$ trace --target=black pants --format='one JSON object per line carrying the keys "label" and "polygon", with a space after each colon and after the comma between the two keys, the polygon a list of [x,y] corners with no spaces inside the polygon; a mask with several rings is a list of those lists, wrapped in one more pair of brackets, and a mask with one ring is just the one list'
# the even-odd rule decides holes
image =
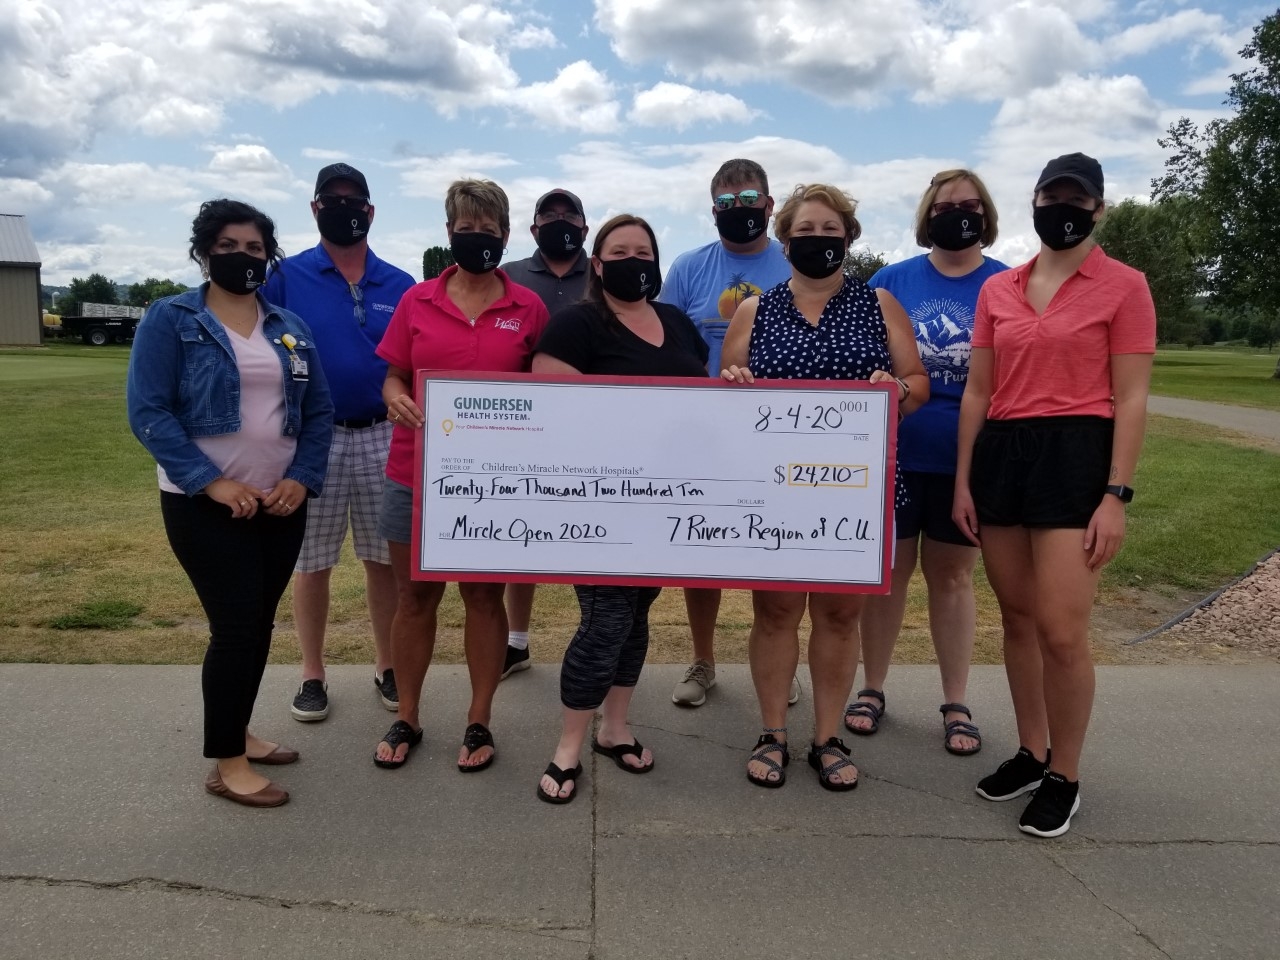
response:
{"label": "black pants", "polygon": [[204,756],[211,758],[235,757],[246,753],[245,736],[269,653],[276,610],[290,578],[300,550],[306,522],[305,502],[287,517],[274,517],[260,510],[251,520],[233,518],[230,509],[204,495],[191,496],[161,491],[161,508],[169,543],[195,589],[209,622],[210,640],[203,664],[202,683],[204,706]]}
{"label": "black pants", "polygon": [[565,653],[561,673],[561,697],[563,706],[577,710],[598,709],[612,686],[634,687],[638,681],[646,655],[649,641],[648,610],[661,591],[657,587],[574,586],[581,612],[580,624]]}

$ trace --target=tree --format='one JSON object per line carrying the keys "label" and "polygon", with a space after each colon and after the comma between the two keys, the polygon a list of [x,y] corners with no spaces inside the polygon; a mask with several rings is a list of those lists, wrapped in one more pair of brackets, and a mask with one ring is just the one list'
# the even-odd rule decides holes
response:
{"label": "tree", "polygon": [[[1254,66],[1233,75],[1226,103],[1235,109],[1234,116],[1210,122],[1201,131],[1185,117],[1172,125],[1160,145],[1173,151],[1163,176],[1151,182],[1155,199],[1184,195],[1195,201],[1209,262],[1208,278],[1215,298],[1237,309],[1257,308],[1272,324],[1280,315],[1280,271],[1273,261],[1280,248],[1280,93],[1280,15],[1278,11],[1263,19],[1240,54]],[[1280,379],[1280,360],[1272,376]]]}
{"label": "tree", "polygon": [[448,267],[456,263],[448,247],[433,246],[424,251],[423,260],[423,274],[424,280],[429,280],[439,276]]}
{"label": "tree", "polygon": [[1196,296],[1206,283],[1198,257],[1196,225],[1199,215],[1194,201],[1184,195],[1145,205],[1129,198],[1109,210],[1094,235],[1109,255],[1141,271],[1146,275],[1156,307],[1158,340],[1162,342],[1183,342],[1190,346],[1202,342],[1202,320],[1194,309]]}
{"label": "tree", "polygon": [[843,267],[844,272],[856,276],[865,282],[878,270],[888,265],[884,255],[880,253],[872,253],[868,247],[864,249],[850,249],[845,257]]}
{"label": "tree", "polygon": [[87,279],[73,278],[70,282],[65,298],[60,298],[59,308],[65,313],[81,310],[80,304],[87,302],[110,304],[118,304],[118,299],[115,284],[101,273],[93,273]]}
{"label": "tree", "polygon": [[187,287],[171,280],[148,277],[143,281],[129,286],[127,296],[127,304],[134,306],[146,306],[154,300],[186,291]]}

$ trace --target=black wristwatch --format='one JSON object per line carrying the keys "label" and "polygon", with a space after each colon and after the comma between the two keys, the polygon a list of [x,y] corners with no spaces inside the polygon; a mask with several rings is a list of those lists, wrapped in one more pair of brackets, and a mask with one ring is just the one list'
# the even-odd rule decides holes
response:
{"label": "black wristwatch", "polygon": [[1115,485],[1108,485],[1105,489],[1105,493],[1113,495],[1118,498],[1121,502],[1127,504],[1132,501],[1134,494],[1134,488],[1124,485],[1117,484]]}

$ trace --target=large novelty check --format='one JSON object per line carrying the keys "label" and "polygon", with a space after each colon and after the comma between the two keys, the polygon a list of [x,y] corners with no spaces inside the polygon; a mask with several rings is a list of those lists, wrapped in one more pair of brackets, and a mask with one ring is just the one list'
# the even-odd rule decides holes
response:
{"label": "large novelty check", "polygon": [[421,371],[416,394],[427,418],[417,444],[413,557],[417,579],[643,584],[885,593],[889,587],[896,394],[886,385],[808,381],[740,386],[710,380],[438,374]]}

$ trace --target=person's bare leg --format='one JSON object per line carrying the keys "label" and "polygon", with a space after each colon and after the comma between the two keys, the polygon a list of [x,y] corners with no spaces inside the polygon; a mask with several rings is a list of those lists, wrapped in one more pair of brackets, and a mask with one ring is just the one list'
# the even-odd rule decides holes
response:
{"label": "person's bare leg", "polygon": [[[975,547],[945,543],[927,538],[923,539],[921,564],[926,584],[930,631],[940,670],[944,703],[965,703],[976,628],[976,604],[973,588],[973,573],[979,552]],[[978,746],[978,740],[958,733],[949,740],[955,749],[968,750]],[[971,719],[957,710],[944,714],[944,722]]]}
{"label": "person's bare leg", "polygon": [[296,633],[302,660],[302,680],[325,680],[323,649],[330,606],[330,583],[332,568],[307,573],[299,572],[294,574],[292,606]]}
{"label": "person's bare leg", "polygon": [[[504,584],[499,583],[459,583],[465,610],[464,645],[472,692],[467,724],[479,723],[488,727],[491,721],[492,702],[499,682],[505,657],[507,634],[507,619],[503,601]],[[470,766],[483,763],[493,755],[493,747],[484,746],[469,755],[464,747],[459,750],[458,764]]]}
{"label": "person's bare leg", "polygon": [[1084,531],[1076,529],[1033,530],[1031,538],[1037,588],[1036,620],[1043,666],[1043,688],[1050,742],[1053,748],[1050,769],[1071,781],[1078,780],[1080,758],[1094,700],[1095,674],[1089,643],[1089,620],[1100,572],[1090,571],[1085,563],[1088,555],[1083,548]]}
{"label": "person's bare leg", "polygon": [[[391,653],[399,694],[397,717],[415,730],[421,729],[419,709],[422,688],[433,653],[436,636],[438,607],[446,585],[442,582],[415,581],[410,576],[409,545],[391,542],[389,546],[398,593],[396,610],[391,629]],[[377,758],[386,760],[403,758],[410,748],[403,743],[393,751],[386,741],[380,741],[376,752]]]}
{"label": "person's bare leg", "polygon": [[1031,751],[1036,758],[1044,758],[1050,744],[1043,683],[1044,671],[1036,625],[1036,583],[1029,531],[1023,527],[1002,527],[987,525],[982,528],[982,553],[986,574],[999,603],[1003,630],[1003,652],[1020,745]]}
{"label": "person's bare leg", "polygon": [[[829,593],[810,593],[809,610],[812,627],[808,651],[808,656],[813,692],[815,718],[813,742],[820,745],[839,735],[844,709],[851,691],[857,666],[858,632],[864,597],[857,594]],[[854,782],[858,776],[857,768],[845,766],[831,775],[832,782]]]}
{"label": "person's bare leg", "polygon": [[685,605],[693,642],[693,660],[705,660],[713,666],[715,662],[714,643],[715,630],[722,594],[721,589],[697,588],[684,588]]}
{"label": "person's bare leg", "polygon": [[[892,570],[890,594],[881,596],[867,596],[862,608],[859,627],[861,653],[864,676],[862,687],[883,692],[892,659],[892,655],[904,618],[909,586],[917,562],[917,539],[897,539],[895,564]],[[872,726],[871,718],[854,714],[849,717],[850,724],[858,729],[869,730]],[[872,704],[878,708],[884,705],[875,697],[862,697],[858,699]]]}
{"label": "person's bare leg", "polygon": [[397,606],[398,592],[394,572],[391,565],[370,561],[362,561],[365,574],[366,600],[375,647],[375,671],[380,676],[387,668],[392,666],[391,643],[391,628]]}
{"label": "person's bare leg", "polygon": [[[798,628],[804,613],[808,597],[807,593],[757,590],[752,593],[754,619],[749,638],[749,663],[760,710],[762,729],[785,731],[774,735],[780,743],[786,743],[788,738],[786,733],[788,700],[791,679],[795,674],[799,656]],[[757,761],[749,761],[748,772],[754,779],[777,778],[770,775],[770,769]]]}
{"label": "person's bare leg", "polygon": [[505,588],[505,603],[506,615],[510,630],[516,632],[529,633],[533,602],[537,583],[508,583]]}

